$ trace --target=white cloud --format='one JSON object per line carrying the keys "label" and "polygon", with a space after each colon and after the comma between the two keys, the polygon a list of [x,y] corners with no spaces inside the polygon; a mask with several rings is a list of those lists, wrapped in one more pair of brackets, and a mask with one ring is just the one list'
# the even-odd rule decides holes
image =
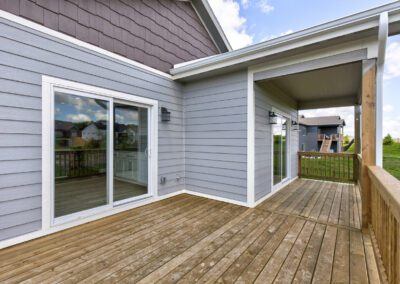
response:
{"label": "white cloud", "polygon": [[287,35],[293,33],[293,31],[294,30],[290,29],[286,31],[281,33],[278,35],[270,35],[265,37],[260,41],[265,41],[273,39],[279,37]]}
{"label": "white cloud", "polygon": [[344,134],[347,135],[354,136],[354,107],[342,107],[338,108],[327,108],[321,109],[307,110],[299,111],[299,115],[304,115],[307,117],[330,116],[339,116],[343,119],[345,120],[346,125],[344,128]]}
{"label": "white cloud", "polygon": [[258,6],[263,13],[268,14],[274,10],[274,6],[271,5],[268,0],[261,0],[258,2]]}
{"label": "white cloud", "polygon": [[247,7],[248,9],[249,4],[249,0],[241,0],[242,7],[246,9]]}
{"label": "white cloud", "polygon": [[107,120],[108,118],[108,116],[106,112],[102,111],[98,111],[94,113],[96,120]]}
{"label": "white cloud", "polygon": [[210,0],[209,2],[231,45],[233,49],[236,49],[247,46],[253,43],[253,36],[248,34],[246,30],[246,19],[240,15],[240,6],[238,2],[233,0]]}
{"label": "white cloud", "polygon": [[388,45],[386,52],[385,66],[384,79],[387,80],[400,76],[400,43],[398,42],[393,42]]}
{"label": "white cloud", "polygon": [[66,117],[68,121],[77,122],[89,121],[90,122],[91,120],[89,116],[84,114],[68,114]]}
{"label": "white cloud", "polygon": [[386,112],[392,112],[394,109],[392,105],[386,105],[384,106],[383,107],[383,111]]}

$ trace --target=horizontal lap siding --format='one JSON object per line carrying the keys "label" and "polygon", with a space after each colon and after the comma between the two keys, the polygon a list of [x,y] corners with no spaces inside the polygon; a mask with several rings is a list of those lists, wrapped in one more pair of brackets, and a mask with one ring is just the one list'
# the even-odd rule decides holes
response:
{"label": "horizontal lap siding", "polygon": [[[270,86],[261,89],[256,83],[254,88],[255,92],[255,197],[256,201],[265,196],[271,192],[272,174],[272,154],[271,150],[272,136],[271,137],[272,127],[269,123],[268,112],[274,107],[288,113],[293,118],[297,120],[297,112],[295,103],[288,98],[286,100],[281,98],[287,97],[280,90]],[[291,178],[297,177],[297,162],[298,138],[298,131],[289,131],[291,147],[290,155],[291,171]]]}
{"label": "horizontal lap siding", "polygon": [[183,87],[185,114],[185,156],[186,186],[188,190],[243,202],[247,202],[247,72],[243,71],[189,83]]}
{"label": "horizontal lap siding", "polygon": [[153,99],[158,100],[160,105],[168,108],[171,112],[171,121],[167,123],[159,123],[159,176],[167,176],[167,184],[158,186],[160,195],[184,189],[184,180],[176,181],[176,175],[184,176],[183,129],[182,93],[179,84],[136,68],[121,62],[84,49],[7,21],[0,19],[0,187],[0,240],[10,238],[40,229],[41,223],[41,156],[41,76],[46,75]]}

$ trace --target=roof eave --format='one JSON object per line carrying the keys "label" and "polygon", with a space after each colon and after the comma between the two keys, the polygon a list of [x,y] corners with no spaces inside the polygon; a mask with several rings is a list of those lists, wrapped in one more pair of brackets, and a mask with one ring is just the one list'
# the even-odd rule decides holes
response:
{"label": "roof eave", "polygon": [[[389,12],[389,24],[396,28],[400,23],[400,2],[395,2],[349,16],[281,37],[233,51],[215,56],[209,57],[190,63],[175,66],[170,72],[174,79],[180,79],[234,65],[243,63],[270,55],[276,54],[324,41],[349,35],[360,32],[377,29],[379,26],[379,15],[384,12]],[[400,29],[392,29],[391,33],[400,32]]]}
{"label": "roof eave", "polygon": [[214,13],[207,0],[191,0],[192,4],[194,8],[199,15],[203,22],[207,30],[210,34],[221,53],[232,51],[232,48],[221,26]]}

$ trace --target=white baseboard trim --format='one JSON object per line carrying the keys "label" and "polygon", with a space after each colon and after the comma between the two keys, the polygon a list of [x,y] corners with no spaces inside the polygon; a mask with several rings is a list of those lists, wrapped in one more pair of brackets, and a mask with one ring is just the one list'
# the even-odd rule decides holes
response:
{"label": "white baseboard trim", "polygon": [[245,202],[238,201],[226,198],[224,198],[207,194],[201,193],[198,192],[185,189],[184,188],[183,193],[186,193],[192,195],[206,198],[223,202],[229,203],[246,207],[249,207],[249,204]]}
{"label": "white baseboard trim", "polygon": [[264,201],[278,192],[287,185],[297,179],[297,177],[290,180],[284,184],[278,189],[270,193],[251,205],[246,202],[238,201],[226,198],[211,195],[197,192],[195,191],[184,189],[171,193],[155,197],[152,197],[140,200],[136,202],[123,205],[116,207],[111,210],[107,212],[72,222],[53,227],[47,230],[40,230],[20,236],[6,240],[0,242],[0,249],[2,249],[28,241],[48,235],[77,226],[100,219],[132,209],[175,196],[182,194],[187,194],[206,198],[214,200],[233,204],[250,208],[252,208]]}
{"label": "white baseboard trim", "polygon": [[280,187],[266,195],[260,199],[256,201],[252,207],[253,208],[257,206],[258,205],[276,194],[288,185],[298,179],[298,176],[297,176],[292,179],[289,180],[281,185]]}
{"label": "white baseboard trim", "polygon": [[58,232],[64,230],[77,226],[104,218],[110,216],[132,209],[139,207],[158,201],[182,194],[186,191],[184,190],[180,190],[175,192],[155,197],[151,197],[127,204],[121,205],[116,207],[109,211],[82,219],[77,220],[73,222],[66,223],[58,226],[51,227],[50,229],[46,230],[41,229],[37,231],[9,239],[0,241],[0,249],[6,248],[15,245],[38,238]]}

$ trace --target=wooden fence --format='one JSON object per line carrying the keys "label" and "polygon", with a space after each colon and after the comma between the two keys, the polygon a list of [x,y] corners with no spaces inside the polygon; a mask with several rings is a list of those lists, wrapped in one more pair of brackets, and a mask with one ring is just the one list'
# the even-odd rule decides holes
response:
{"label": "wooden fence", "polygon": [[76,177],[80,177],[104,173],[106,170],[106,149],[97,149],[93,150],[89,149],[81,149],[77,150],[55,150],[55,178]]}
{"label": "wooden fence", "polygon": [[371,182],[371,226],[374,233],[381,257],[381,258],[389,283],[400,283],[400,181],[395,178],[381,168],[376,166],[368,166],[368,172]]}
{"label": "wooden fence", "polygon": [[356,180],[356,155],[349,153],[332,153],[310,152],[298,152],[298,171],[299,177],[310,178],[325,180],[352,182]]}

